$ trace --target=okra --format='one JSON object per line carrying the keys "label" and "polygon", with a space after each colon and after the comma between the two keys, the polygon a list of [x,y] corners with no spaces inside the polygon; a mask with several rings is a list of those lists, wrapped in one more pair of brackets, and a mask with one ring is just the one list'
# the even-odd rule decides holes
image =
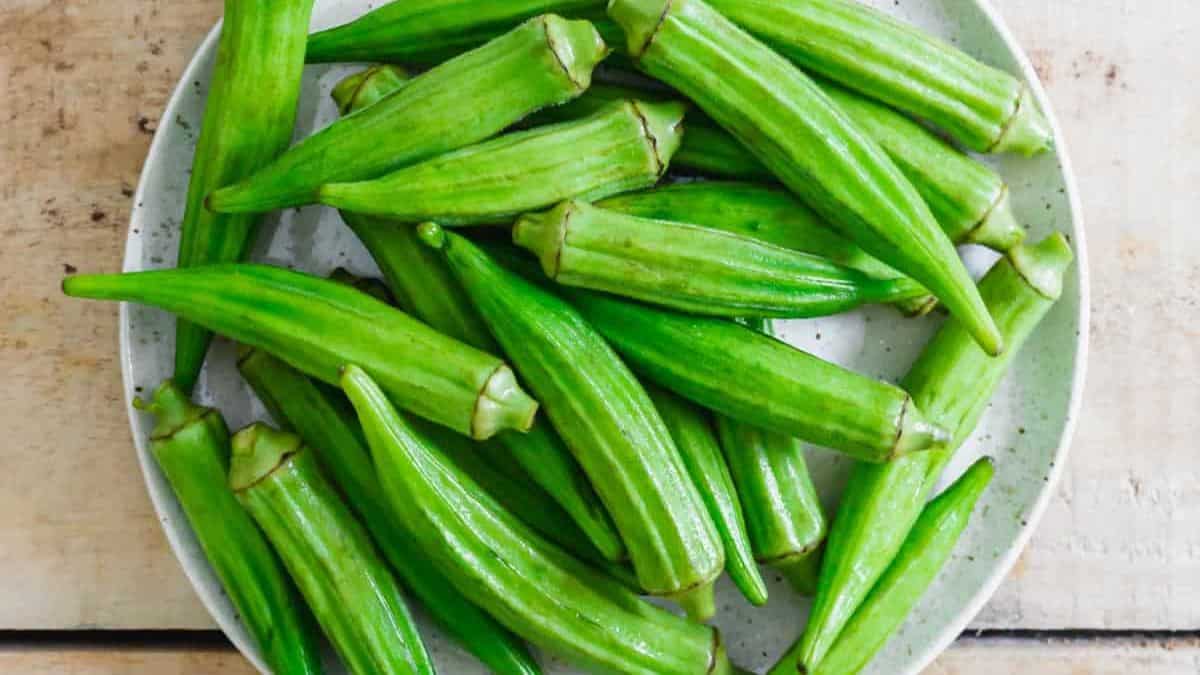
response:
{"label": "okra", "polygon": [[978,285],[1011,348],[1000,358],[992,358],[978,348],[959,321],[948,320],[924,350],[902,383],[930,418],[950,431],[951,436],[928,453],[904,458],[884,466],[860,464],[854,468],[831,531],[822,568],[819,588],[805,634],[789,651],[784,663],[816,667],[864,598],[894,558],[947,461],[973,431],[1016,354],[1060,295],[1063,276],[1073,257],[1063,235],[1055,233],[1036,245],[1018,245],[995,265]]}
{"label": "okra", "polygon": [[328,278],[332,281],[351,287],[380,301],[393,306],[395,301],[388,287],[379,279],[358,276],[343,267],[338,267],[331,272]]}
{"label": "okra", "polygon": [[406,587],[419,599],[441,628],[494,672],[509,675],[533,675],[541,670],[521,641],[459,593],[421,549],[413,536],[391,512],[384,498],[370,453],[354,412],[343,395],[327,385],[315,382],[264,351],[243,346],[239,350],[238,369],[277,422],[299,434],[356,512],[384,557]]}
{"label": "okra", "polygon": [[957,481],[923,510],[893,562],[847,625],[828,654],[813,671],[813,675],[852,675],[861,671],[901,624],[946,563],[968,522],[977,502],[994,475],[993,463],[988,457],[978,461]]}
{"label": "okra", "polygon": [[965,322],[987,352],[998,355],[1003,349],[1001,338],[957,252],[916,190],[877,143],[859,129],[807,75],[700,0],[613,0],[607,11],[627,31],[629,52],[642,70],[681,91],[750,150],[779,179],[831,223],[839,227],[866,250],[925,286],[955,315]]}
{"label": "okra", "polygon": [[758,570],[743,515],[743,508],[735,491],[731,475],[715,436],[712,424],[706,413],[689,402],[663,389],[648,384],[646,389],[670,432],[688,471],[699,492],[720,535],[725,551],[725,568],[733,582],[750,603],[756,606],[763,606],[768,599],[766,586]]}
{"label": "okra", "polygon": [[322,672],[314,626],[283,566],[260,531],[238,503],[226,480],[230,459],[230,439],[226,424],[218,411],[193,404],[185,391],[171,380],[164,381],[154,393],[150,403],[134,400],[135,407],[153,414],[156,419],[150,438],[150,451],[171,486],[206,557],[271,671],[284,675],[315,675]]}
{"label": "okra", "polygon": [[684,107],[681,103],[647,103],[631,101],[615,102],[586,118],[512,133],[399,170],[375,180],[352,183],[333,183],[321,186],[317,200],[329,206],[404,222],[434,220],[446,225],[506,223],[520,213],[546,207],[572,197],[591,200],[653,185],[665,172],[681,138]]}
{"label": "okra", "polygon": [[412,77],[406,69],[396,65],[378,64],[343,78],[331,90],[330,95],[337,105],[339,114],[344,116],[371,106],[395,92],[411,81]]}
{"label": "okra", "polygon": [[[240,261],[246,257],[257,229],[257,215],[219,215],[204,208],[203,201],[210,191],[246,177],[268,163],[286,149],[291,140],[301,86],[305,44],[313,0],[285,0],[269,3],[226,0],[224,17],[200,131],[195,150],[180,232],[180,244],[177,266],[186,267]],[[199,375],[213,334],[189,322],[177,321],[174,377],[177,385],[190,393]]]}
{"label": "okra", "polygon": [[462,591],[515,632],[538,645],[599,670],[650,675],[731,675],[732,670],[715,629],[687,621],[643,601],[623,586],[559,550],[499,506],[401,417],[365,371],[349,365],[344,372],[342,385],[358,412],[387,496],[393,509]]}
{"label": "okra", "polygon": [[1029,90],[1013,76],[978,61],[954,47],[866,5],[850,0],[711,0],[714,7],[808,71],[818,73],[916,117],[930,121],[970,149],[980,152],[1017,152],[1030,157],[1048,148],[1052,139],[1048,123],[1036,107]]}
{"label": "okra", "polygon": [[267,265],[236,264],[109,275],[82,275],[63,280],[64,293],[73,297],[130,301],[159,307],[241,342],[264,349],[307,374],[335,384],[339,367],[346,362],[361,363],[379,378],[398,405],[428,419],[480,440],[504,429],[528,430],[538,406],[521,388],[511,370],[500,359],[445,336],[413,318],[361,292],[327,280]]}
{"label": "okra", "polygon": [[483,317],[532,390],[541,394],[548,416],[592,482],[623,538],[638,578],[646,592],[675,599],[693,616],[706,617],[713,613],[712,584],[724,565],[724,554],[713,523],[667,429],[642,386],[604,340],[576,311],[562,300],[495,263],[468,240],[428,222],[418,230],[426,243],[442,252]]}
{"label": "okra", "polygon": [[435,671],[399,587],[364,530],[322,474],[313,455],[296,436],[257,423],[235,434],[229,482],[238,500],[274,546],[322,628],[348,669],[357,675],[393,674],[431,674]]}
{"label": "okra", "polygon": [[444,63],[413,79],[404,87],[358,113],[343,118],[297,144],[267,166],[246,179],[210,194],[206,203],[211,210],[227,213],[258,212],[315,202],[318,188],[327,183],[367,180],[408,165],[484,140],[538,109],[567,101],[588,88],[593,68],[608,50],[590,23],[543,14],[480,47]]}
{"label": "okra", "polygon": [[513,230],[513,242],[537,255],[547,276],[558,283],[610,293],[685,312],[706,316],[808,318],[838,314],[868,303],[908,300],[926,295],[923,288],[908,278],[878,280],[825,259],[724,231],[684,223],[640,218],[598,208],[572,199],[546,212],[521,216]]}

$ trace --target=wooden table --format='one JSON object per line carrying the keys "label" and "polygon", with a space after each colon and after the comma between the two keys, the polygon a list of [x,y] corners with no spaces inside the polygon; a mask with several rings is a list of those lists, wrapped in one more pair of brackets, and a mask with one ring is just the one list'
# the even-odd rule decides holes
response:
{"label": "wooden table", "polygon": [[[171,556],[142,486],[120,398],[114,305],[64,301],[57,288],[64,273],[118,270],[134,183],[165,100],[189,56],[220,12],[220,2],[0,0],[0,352],[0,426],[8,440],[0,443],[0,673],[250,673],[223,642]],[[930,670],[935,673],[1200,673],[1200,447],[1200,223],[1200,89],[1195,80],[1200,41],[1200,5],[1193,0],[1000,0],[999,7],[1036,63],[1064,126],[1083,192],[1094,283],[1091,366],[1086,402],[1069,470],[1034,541],[969,635]]]}

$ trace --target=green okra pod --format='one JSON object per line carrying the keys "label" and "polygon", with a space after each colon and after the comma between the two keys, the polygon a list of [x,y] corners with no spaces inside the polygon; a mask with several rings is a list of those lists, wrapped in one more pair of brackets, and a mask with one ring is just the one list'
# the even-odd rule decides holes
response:
{"label": "green okra pod", "polygon": [[135,400],[135,406],[157,417],[150,439],[150,450],[172,488],[205,555],[270,669],[281,675],[315,675],[322,672],[315,629],[283,567],[263,535],[241,507],[228,485],[227,476],[230,459],[230,436],[224,421],[218,411],[194,405],[182,388],[169,379],[156,390],[150,403]]}
{"label": "green okra pod", "polygon": [[[414,228],[399,225],[364,215],[342,212],[342,217],[363,242],[383,272],[400,306],[435,329],[484,351],[500,354],[499,347],[463,289],[447,266],[443,256],[422,244]],[[527,433],[500,433],[499,439],[528,476],[562,506],[608,561],[617,561],[625,555],[624,546],[604,507],[577,462],[547,422],[537,419]],[[362,79],[357,85],[358,90],[394,89],[404,84],[397,76],[377,75]],[[355,110],[356,101],[352,99],[350,86],[338,86],[333,94],[340,108]],[[355,99],[361,102],[370,99],[360,94]]]}
{"label": "green okra pod", "polygon": [[274,546],[328,638],[349,670],[356,675],[392,674],[401,675],[433,675],[434,668],[398,586],[368,536],[319,469],[314,456],[295,435],[255,424],[234,435],[229,481],[236,497]]}
{"label": "green okra pod", "polygon": [[777,673],[792,672],[798,663],[810,669],[818,665],[858,606],[894,558],[947,461],[973,431],[1015,355],[1060,296],[1063,276],[1073,257],[1063,235],[1055,233],[1036,245],[1019,245],[995,264],[978,286],[1011,348],[1000,358],[988,357],[973,341],[960,323],[952,319],[943,325],[902,382],[929,417],[950,431],[951,437],[928,452],[901,459],[884,466],[861,464],[855,466],[831,530],[817,593],[805,634],[787,653]]}
{"label": "green okra pod", "polygon": [[923,510],[893,561],[844,629],[829,652],[812,673],[816,675],[854,675],[863,669],[905,619],[944,566],[969,521],[978,500],[989,484],[994,474],[993,463],[989,457],[978,461],[957,481]]}
{"label": "green okra pod", "polygon": [[998,355],[1003,349],[1002,340],[956,250],[917,191],[878,144],[858,128],[808,76],[700,0],[612,0],[607,11],[625,29],[630,53],[642,70],[683,92],[728,132],[740,141],[791,190],[866,250],[925,286],[954,314],[961,318],[987,352]]}
{"label": "green okra pod", "polygon": [[321,464],[361,519],[380,551],[408,589],[419,598],[438,625],[494,672],[509,675],[536,675],[540,669],[521,641],[459,593],[417,544],[413,536],[391,512],[385,501],[371,457],[354,412],[342,394],[328,385],[316,382],[266,352],[243,345],[239,350],[238,369],[277,422],[295,431],[316,454]]}
{"label": "green okra pod", "polygon": [[724,554],[716,530],[667,429],[644,389],[603,339],[565,302],[495,263],[468,240],[428,222],[420,227],[422,237],[430,246],[443,251],[451,267],[495,335],[532,389],[542,395],[548,416],[586,472],[617,526],[643,588],[652,594],[673,597],[694,616],[707,617],[713,612],[712,584],[724,564]]}
{"label": "green okra pod", "polygon": [[1049,124],[1036,107],[1030,91],[1013,76],[978,61],[954,47],[862,3],[851,0],[711,0],[714,7],[808,71],[821,74],[916,117],[932,122],[967,147],[978,152],[1017,152],[1029,156],[1047,149],[1052,140]]}
{"label": "green okra pod", "polygon": [[[301,86],[305,44],[313,0],[283,0],[279,2],[247,2],[226,0],[224,16],[201,127],[195,151],[181,226],[177,267],[241,261],[248,254],[259,220],[255,214],[221,215],[204,208],[203,201],[210,191],[246,177],[273,160],[291,141]],[[201,327],[185,321],[176,321],[175,382],[187,392],[192,390],[203,364],[213,334]]]}
{"label": "green okra pod", "polygon": [[513,229],[513,242],[537,255],[547,276],[562,284],[606,292],[689,313],[708,316],[806,318],[838,314],[868,303],[909,300],[926,295],[923,288],[908,278],[880,280],[822,258],[725,231],[687,223],[641,218],[599,208],[572,199],[546,212],[522,215]]}
{"label": "green okra pod", "polygon": [[244,343],[265,349],[303,372],[330,383],[336,383],[338,368],[347,361],[361,363],[378,377],[398,404],[428,419],[480,440],[504,429],[527,430],[536,414],[538,404],[521,389],[512,371],[500,359],[445,336],[409,316],[361,292],[327,280],[267,265],[238,264],[109,275],[83,275],[64,279],[63,292],[72,297],[130,301],[157,306]]}
{"label": "green okra pod", "polygon": [[588,88],[593,67],[604,57],[608,50],[590,23],[543,14],[476,49],[437,66],[362,111],[339,120],[296,145],[245,180],[218,190],[207,197],[208,208],[223,213],[258,212],[315,202],[318,188],[326,183],[367,180],[410,164],[484,140],[538,109],[567,101]]}
{"label": "green okra pod", "polygon": [[411,81],[412,77],[406,69],[396,65],[377,64],[343,78],[330,90],[330,96],[337,105],[339,114],[345,116],[373,105],[389,95],[397,91]]}
{"label": "green okra pod", "polygon": [[561,551],[501,508],[391,407],[379,388],[362,369],[349,365],[344,372],[342,385],[357,410],[392,508],[419,537],[423,548],[438,561],[463,592],[520,635],[545,648],[600,670],[651,675],[730,675],[732,670],[715,629],[684,620],[638,599],[631,591]]}
{"label": "green okra pod", "polygon": [[324,184],[319,191],[319,202],[347,211],[370,214],[402,222],[433,220],[446,225],[490,224],[510,222],[513,216],[575,197],[590,200],[654,185],[666,170],[682,135],[683,104],[677,103],[649,103],[628,100],[611,103],[589,117],[512,133],[405,168],[371,181]]}
{"label": "green okra pod", "polygon": [[758,570],[743,515],[743,508],[735,491],[732,477],[714,433],[712,422],[704,411],[678,396],[649,384],[646,389],[670,432],[689,472],[717,528],[725,549],[725,568],[733,582],[750,603],[756,606],[764,605],[768,599],[766,585]]}

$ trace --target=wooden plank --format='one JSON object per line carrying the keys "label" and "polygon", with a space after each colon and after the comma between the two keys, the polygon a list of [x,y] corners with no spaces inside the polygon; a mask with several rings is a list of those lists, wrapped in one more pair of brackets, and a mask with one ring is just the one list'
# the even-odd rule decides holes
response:
{"label": "wooden plank", "polygon": [[257,671],[232,648],[217,648],[209,649],[120,647],[116,648],[72,648],[68,646],[59,646],[24,649],[17,647],[0,648],[0,671],[10,675],[199,675],[220,673],[224,675],[254,675]]}

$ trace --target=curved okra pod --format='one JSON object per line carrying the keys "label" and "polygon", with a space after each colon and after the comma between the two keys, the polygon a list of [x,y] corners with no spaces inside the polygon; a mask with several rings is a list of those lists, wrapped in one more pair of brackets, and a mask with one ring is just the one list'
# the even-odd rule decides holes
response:
{"label": "curved okra pod", "polygon": [[641,69],[678,89],[742,143],[791,190],[866,250],[923,285],[968,326],[987,352],[998,355],[1003,349],[1002,340],[956,250],[916,190],[877,143],[858,128],[804,73],[700,0],[612,0],[607,11],[627,31],[629,51]]}
{"label": "curved okra pod", "polygon": [[733,582],[750,603],[756,606],[764,605],[767,600],[767,589],[757,567],[738,495],[714,433],[712,423],[706,413],[689,402],[665,390],[651,385],[646,388],[675,442],[681,456],[720,534],[725,550],[725,568]]}
{"label": "curved okra pod", "polygon": [[340,392],[326,385],[315,382],[276,358],[258,349],[242,346],[239,351],[238,369],[278,423],[294,430],[317,455],[320,462],[360,518],[383,555],[410,591],[417,596],[439,625],[492,671],[506,675],[535,675],[541,671],[521,641],[459,593],[418,546],[413,536],[391,512],[385,501],[369,451],[353,410]]}
{"label": "curved okra pod", "polygon": [[[301,86],[305,44],[313,0],[285,0],[270,3],[227,0],[202,123],[195,151],[180,232],[179,267],[241,261],[249,251],[258,223],[257,215],[221,215],[204,208],[203,201],[209,192],[226,184],[243,179],[281,154],[291,141]],[[181,320],[176,323],[175,382],[186,391],[191,392],[203,364],[213,334],[201,327]]]}
{"label": "curved okra pod", "polygon": [[245,180],[223,188],[207,196],[207,208],[224,213],[258,212],[315,202],[319,186],[328,183],[371,179],[398,168],[475,143],[491,136],[538,109],[566,101],[587,89],[593,68],[608,50],[590,23],[543,14],[480,47],[433,68],[360,113],[345,117],[296,145]]}
{"label": "curved okra pod", "polygon": [[947,561],[967,524],[978,500],[994,476],[993,464],[989,457],[978,461],[957,481],[923,510],[893,561],[844,629],[827,655],[811,673],[815,675],[854,675],[862,670],[903,622]]}
{"label": "curved okra pod", "polygon": [[1028,89],[1009,74],[979,62],[954,47],[866,5],[849,0],[711,0],[715,8],[762,39],[803,68],[832,79],[916,117],[931,121],[970,149],[980,152],[1017,152],[1029,156],[1045,150],[1052,140],[1048,124],[1037,108]]}
{"label": "curved okra pod", "polygon": [[909,300],[926,295],[923,288],[908,278],[878,280],[825,259],[725,231],[686,223],[640,218],[598,208],[572,199],[546,212],[521,216],[513,230],[513,242],[537,255],[547,276],[558,283],[610,293],[685,312],[706,316],[806,318],[838,314],[868,303]]}
{"label": "curved okra pod", "polygon": [[960,445],[973,431],[1016,354],[1059,297],[1064,273],[1073,259],[1064,237],[1057,233],[1034,245],[1020,245],[995,264],[978,286],[1012,349],[1000,358],[990,357],[980,350],[957,320],[946,321],[902,382],[929,417],[951,431],[951,439],[928,452],[880,466],[860,464],[853,471],[829,537],[816,598],[804,635],[789,651],[775,672],[791,673],[798,663],[810,668],[817,666],[861,602],[894,558],[945,465]]}
{"label": "curved okra pod", "polygon": [[653,185],[664,174],[682,136],[683,103],[651,103],[629,100],[609,104],[593,115],[576,120],[511,133],[364,182],[324,184],[319,190],[318,202],[348,211],[386,217],[391,220],[414,223],[432,219],[447,225],[506,223],[520,213],[546,207],[573,196],[587,201]]}
{"label": "curved okra pod", "polygon": [[264,537],[237,501],[227,482],[230,453],[229,431],[218,411],[194,405],[183,389],[169,379],[156,390],[150,403],[135,400],[135,406],[156,416],[156,423],[150,435],[150,450],[170,484],[205,555],[270,669],[280,675],[315,675],[321,673],[320,650],[312,622],[286,572]]}
{"label": "curved okra pod", "polygon": [[409,316],[365,294],[332,281],[265,265],[239,264],[109,275],[82,275],[63,280],[64,293],[73,297],[130,301],[157,306],[244,343],[265,349],[303,372],[333,384],[342,363],[362,363],[381,380],[397,404],[428,419],[480,440],[504,429],[528,429],[538,406],[519,386],[512,371],[501,360],[441,334]]}
{"label": "curved okra pod", "polygon": [[567,303],[501,267],[466,239],[428,222],[420,227],[421,236],[432,247],[443,251],[451,267],[494,334],[532,388],[544,397],[547,414],[586,472],[609,511],[625,543],[641,585],[651,594],[672,597],[696,617],[708,617],[713,611],[712,584],[723,566],[724,556],[717,532],[666,428],[644,389],[599,334]]}
{"label": "curved okra pod", "polygon": [[298,436],[255,424],[235,434],[229,482],[238,499],[274,546],[325,633],[352,674],[433,675],[434,669],[399,587],[364,530],[322,474],[311,451],[304,448]]}
{"label": "curved okra pod", "polygon": [[517,633],[543,647],[604,671],[664,675],[730,674],[731,668],[715,630],[683,619],[640,600],[626,588],[559,550],[495,503],[467,476],[431,446],[425,438],[391,407],[382,392],[363,370],[347,365],[342,385],[357,410],[393,511],[420,537],[421,544],[462,591]]}

